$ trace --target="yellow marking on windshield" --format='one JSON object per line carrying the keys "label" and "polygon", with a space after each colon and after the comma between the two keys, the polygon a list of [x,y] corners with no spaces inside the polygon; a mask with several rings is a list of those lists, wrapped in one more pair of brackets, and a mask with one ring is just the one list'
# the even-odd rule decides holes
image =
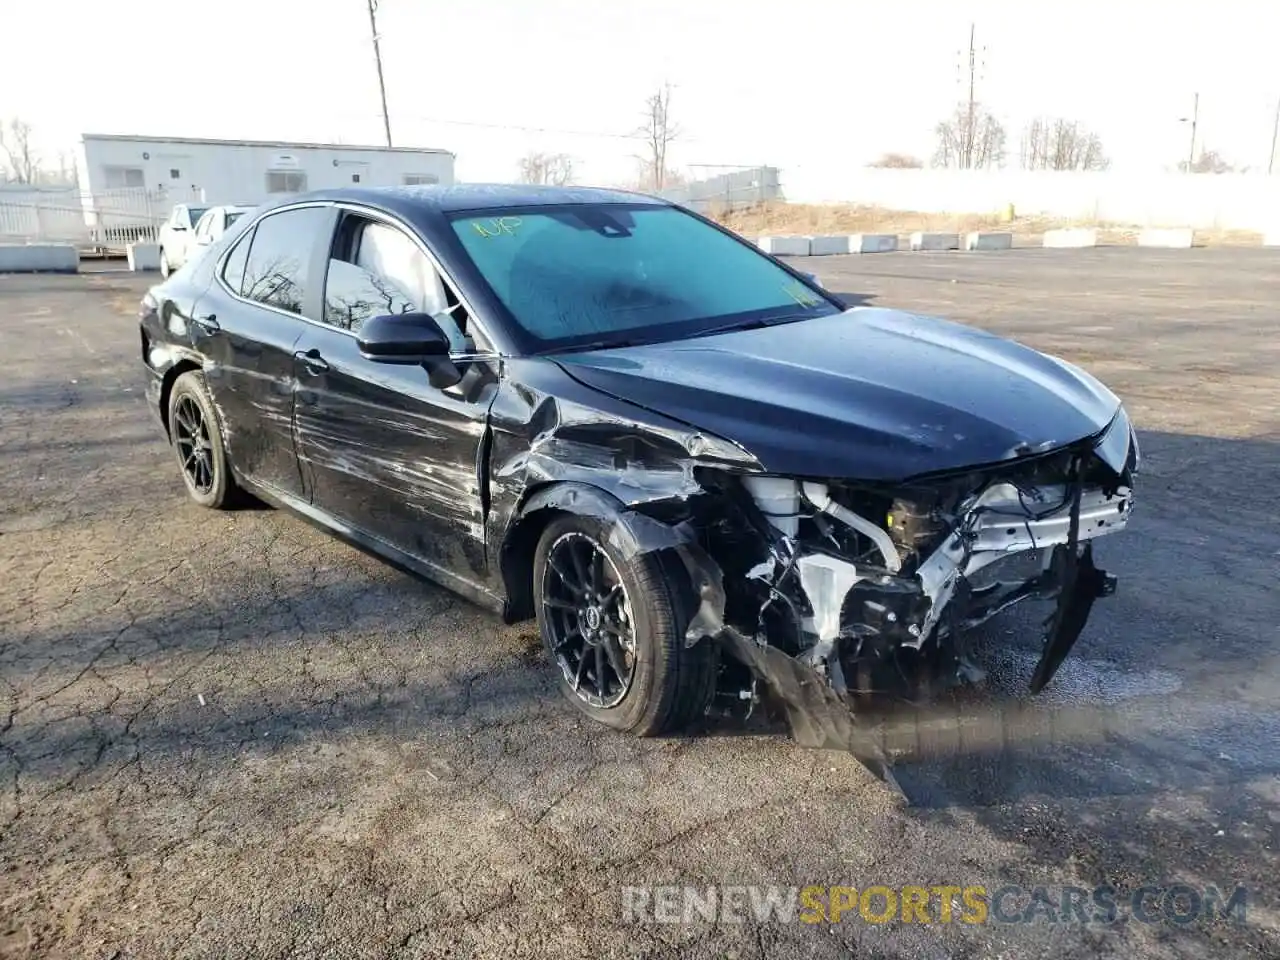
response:
{"label": "yellow marking on windshield", "polygon": [[822,299],[798,281],[783,286],[783,292],[790,296],[799,306],[810,307],[820,304]]}
{"label": "yellow marking on windshield", "polygon": [[497,236],[514,236],[522,224],[522,218],[513,216],[492,218],[485,222],[473,221],[472,226],[482,237],[489,238]]}

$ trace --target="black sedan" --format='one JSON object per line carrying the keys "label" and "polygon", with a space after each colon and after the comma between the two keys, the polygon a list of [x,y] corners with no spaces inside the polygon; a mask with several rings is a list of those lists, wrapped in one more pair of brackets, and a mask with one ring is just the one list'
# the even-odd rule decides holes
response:
{"label": "black sedan", "polygon": [[251,493],[516,620],[535,616],[567,697],[591,718],[643,735],[673,729],[720,706],[745,708],[772,692],[800,728],[837,730],[828,717],[894,685],[974,676],[963,655],[965,632],[1009,605],[1031,597],[1054,603],[1032,689],[1048,682],[1115,578],[1094,566],[1091,541],[1126,526],[1139,451],[1119,399],[1074,365],[968,327],[885,309],[848,308],[810,278],[697,215],[653,197],[595,189],[466,186],[331,191],[302,195],[243,217],[216,245],[145,296],[140,315],[149,404],[165,430],[191,498],[221,509]]}

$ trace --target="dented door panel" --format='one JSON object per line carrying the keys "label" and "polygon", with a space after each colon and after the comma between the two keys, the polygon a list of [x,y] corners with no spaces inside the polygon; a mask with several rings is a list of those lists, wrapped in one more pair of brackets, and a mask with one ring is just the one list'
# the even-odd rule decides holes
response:
{"label": "dented door panel", "polygon": [[313,504],[320,510],[427,563],[472,580],[484,577],[486,569],[482,493],[477,466],[495,381],[487,362],[475,362],[460,385],[443,391],[432,387],[422,367],[380,364],[362,358],[352,335],[311,325],[296,345],[297,385],[296,421],[300,463],[311,484]]}
{"label": "dented door panel", "polygon": [[221,420],[223,435],[230,458],[240,476],[250,481],[296,497],[305,495],[294,446],[293,419],[295,377],[293,351],[305,322],[219,293],[202,298],[198,313],[215,318],[216,330],[191,324],[196,348],[204,357],[204,374]]}

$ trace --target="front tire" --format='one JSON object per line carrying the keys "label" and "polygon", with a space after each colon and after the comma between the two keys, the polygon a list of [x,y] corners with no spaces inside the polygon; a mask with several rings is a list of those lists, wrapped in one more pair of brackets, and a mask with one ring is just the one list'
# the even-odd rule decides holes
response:
{"label": "front tire", "polygon": [[624,558],[609,542],[607,524],[594,518],[564,515],[547,525],[535,552],[534,577],[536,615],[543,644],[557,669],[561,691],[583,714],[607,726],[641,736],[653,736],[677,729],[704,715],[712,697],[715,670],[713,644],[705,638],[689,648],[684,635],[689,616],[683,568],[676,560],[649,553]]}
{"label": "front tire", "polygon": [[188,494],[199,505],[213,509],[222,509],[233,505],[238,492],[228,464],[219,423],[202,374],[197,371],[190,371],[178,377],[170,391],[168,419],[172,444]]}
{"label": "front tire", "polygon": [[168,279],[172,272],[168,258],[167,251],[162,247],[160,250],[160,258],[159,269],[162,279]]}

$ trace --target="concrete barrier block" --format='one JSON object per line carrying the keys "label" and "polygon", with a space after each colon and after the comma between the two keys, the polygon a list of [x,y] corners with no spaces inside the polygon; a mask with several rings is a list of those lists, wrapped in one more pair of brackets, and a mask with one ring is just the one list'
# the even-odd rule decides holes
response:
{"label": "concrete barrier block", "polygon": [[1047,248],[1080,248],[1097,246],[1098,230],[1091,228],[1065,228],[1046,231],[1043,238],[1043,246]]}
{"label": "concrete barrier block", "polygon": [[807,236],[763,236],[758,239],[757,244],[761,250],[772,255],[783,256],[806,256],[810,254],[810,246],[811,238]]}
{"label": "concrete barrier block", "polygon": [[874,234],[864,234],[851,234],[848,239],[850,253],[867,253],[892,252],[898,249],[898,235]]}
{"label": "concrete barrier block", "polygon": [[70,244],[0,244],[0,273],[11,272],[27,273],[40,272],[74,273],[78,271],[79,259],[77,248]]}
{"label": "concrete barrier block", "polygon": [[1192,228],[1154,228],[1142,230],[1138,236],[1138,245],[1142,247],[1151,247],[1181,249],[1188,249],[1193,246],[1194,234]]}
{"label": "concrete barrier block", "polygon": [[964,249],[968,251],[981,250],[1007,250],[1012,248],[1013,233],[1003,232],[971,232],[966,235]]}
{"label": "concrete barrier block", "polygon": [[827,255],[848,254],[850,250],[850,235],[831,235],[829,236],[814,236],[810,238],[810,255]]}
{"label": "concrete barrier block", "polygon": [[958,233],[945,233],[913,232],[910,237],[909,246],[911,251],[941,251],[958,250],[960,246],[960,238]]}
{"label": "concrete barrier block", "polygon": [[150,243],[136,243],[126,245],[126,252],[129,269],[136,272],[141,271],[158,271],[160,267],[160,250],[158,244]]}

